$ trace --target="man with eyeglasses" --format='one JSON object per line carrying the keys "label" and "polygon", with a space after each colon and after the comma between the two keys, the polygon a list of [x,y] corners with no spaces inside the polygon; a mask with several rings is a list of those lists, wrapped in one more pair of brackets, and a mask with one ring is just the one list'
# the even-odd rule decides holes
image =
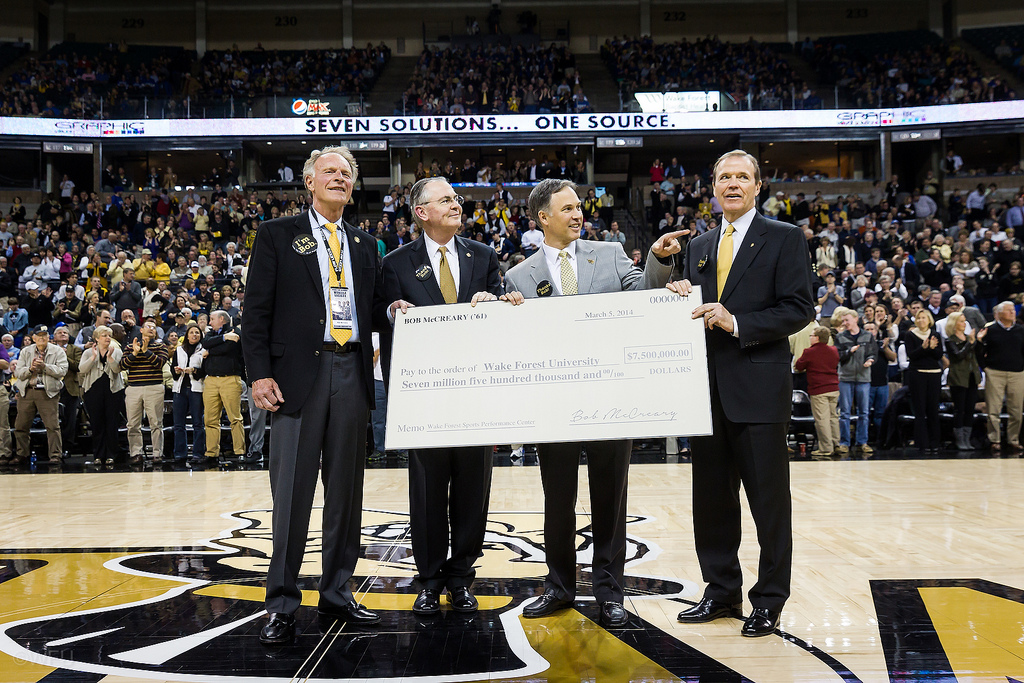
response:
{"label": "man with eyeglasses", "polygon": [[[474,564],[482,552],[491,478],[491,446],[410,449],[409,462],[410,516],[412,544],[421,589],[412,610],[423,617],[440,613],[440,593],[446,591],[449,605],[456,612],[475,612],[479,605],[470,590],[475,576]],[[392,302],[388,310],[389,320],[413,307],[497,300],[501,290],[497,253],[487,245],[457,235],[462,226],[462,199],[444,178],[425,178],[414,184],[410,197],[413,219],[422,231],[422,237],[387,255],[383,262],[384,300]],[[391,346],[390,335],[382,335],[385,378],[389,375]]]}

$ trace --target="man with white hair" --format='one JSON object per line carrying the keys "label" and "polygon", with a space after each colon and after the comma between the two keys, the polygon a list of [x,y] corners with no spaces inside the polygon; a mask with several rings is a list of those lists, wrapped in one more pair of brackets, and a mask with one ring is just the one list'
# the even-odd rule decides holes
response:
{"label": "man with white hair", "polygon": [[229,242],[226,244],[224,257],[225,265],[225,269],[232,272],[236,266],[240,266],[244,264],[244,260],[242,256],[236,252],[237,246],[235,242]]}
{"label": "man with white hair", "polygon": [[382,278],[375,237],[345,222],[343,214],[358,179],[358,163],[346,147],[328,147],[312,151],[303,169],[303,184],[312,197],[312,209],[297,216],[287,216],[262,223],[254,242],[247,281],[243,351],[255,406],[275,413],[269,455],[269,471],[274,503],[271,556],[267,571],[265,608],[270,617],[259,633],[263,644],[291,643],[296,631],[295,613],[305,600],[298,579],[307,539],[317,475],[322,474],[324,488],[322,576],[319,582],[318,615],[328,628],[340,620],[353,627],[380,623],[380,616],[356,602],[350,584],[359,555],[366,433],[374,398],[372,335],[375,301],[381,301]]}
{"label": "man with white hair", "polygon": [[1007,429],[1008,453],[1021,454],[1020,435],[1024,405],[1024,326],[1017,325],[1014,303],[1010,301],[1004,301],[994,306],[995,321],[987,325],[977,333],[977,341],[981,347],[979,361],[985,366],[985,400],[988,417],[988,435],[993,452],[1001,451],[1000,420],[1004,400],[1008,416]]}
{"label": "man with white hair", "polygon": [[220,426],[222,410],[227,414],[231,429],[233,454],[240,459],[245,455],[245,441],[241,406],[243,363],[239,334],[232,329],[231,318],[226,311],[218,309],[210,314],[210,331],[203,339],[203,367],[205,374],[203,397],[206,437],[206,464],[218,463],[221,441]]}
{"label": "man with white hair", "polygon": [[199,274],[204,278],[208,275],[213,275],[213,267],[208,262],[207,258],[203,255],[199,255],[197,259],[199,267]]}

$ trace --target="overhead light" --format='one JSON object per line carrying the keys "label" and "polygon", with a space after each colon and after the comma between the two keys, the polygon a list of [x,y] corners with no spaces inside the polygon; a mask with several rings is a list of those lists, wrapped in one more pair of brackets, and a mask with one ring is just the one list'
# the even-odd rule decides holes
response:
{"label": "overhead light", "polygon": [[710,139],[709,142],[710,143],[714,143],[715,141],[714,139]]}
{"label": "overhead light", "polygon": [[450,148],[449,153],[453,153],[454,151],[455,150],[451,149]]}
{"label": "overhead light", "polygon": [[267,145],[271,145],[274,144],[270,141],[267,141],[266,143]]}
{"label": "overhead light", "polygon": [[764,161],[765,165],[766,164],[770,163],[770,160],[766,159]]}
{"label": "overhead light", "polygon": [[769,146],[773,146],[775,144],[773,143],[769,143]]}
{"label": "overhead light", "polygon": [[171,153],[167,153],[166,155],[167,157],[171,157],[172,155]]}
{"label": "overhead light", "polygon": [[306,145],[308,143],[304,140],[302,140],[301,143],[302,145]]}

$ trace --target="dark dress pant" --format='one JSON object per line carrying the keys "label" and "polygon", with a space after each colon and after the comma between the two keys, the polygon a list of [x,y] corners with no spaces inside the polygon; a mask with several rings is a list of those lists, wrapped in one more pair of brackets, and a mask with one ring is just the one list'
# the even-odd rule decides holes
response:
{"label": "dark dress pant", "polygon": [[340,354],[321,350],[319,371],[305,403],[299,411],[288,414],[278,412],[272,415],[269,466],[273,502],[272,541],[273,550],[267,577],[266,608],[268,612],[291,614],[300,606],[302,597],[297,583],[307,542],[311,510],[318,473],[322,477],[324,488],[322,547],[322,574],[319,586],[321,610],[341,607],[354,600],[349,584],[359,555],[366,433],[369,403],[363,379],[362,358],[359,352]]}
{"label": "dark dress pant", "polygon": [[739,490],[742,483],[755,525],[760,552],[757,580],[748,593],[752,606],[781,611],[790,594],[792,566],[792,524],[789,461],[786,439],[787,423],[734,423],[727,419],[717,392],[712,389],[712,436],[692,437],[693,516],[696,551],[704,580],[707,584],[704,597],[731,604],[742,603],[742,574],[738,554],[741,537],[741,512]]}
{"label": "dark dress pant", "polygon": [[593,539],[592,579],[594,596],[598,602],[623,602],[623,578],[626,549],[626,508],[629,460],[632,447],[632,440],[538,444],[538,452],[544,495],[544,538],[548,572],[544,589],[554,591],[560,599],[572,600],[576,594],[577,528],[575,511],[578,485],[578,469],[582,449],[586,446],[591,504],[591,531]]}
{"label": "dark dress pant", "polygon": [[409,460],[410,518],[413,553],[420,581],[424,587],[439,590],[471,586],[475,577],[474,564],[481,555],[485,533],[493,462],[491,448],[487,446],[411,450]]}

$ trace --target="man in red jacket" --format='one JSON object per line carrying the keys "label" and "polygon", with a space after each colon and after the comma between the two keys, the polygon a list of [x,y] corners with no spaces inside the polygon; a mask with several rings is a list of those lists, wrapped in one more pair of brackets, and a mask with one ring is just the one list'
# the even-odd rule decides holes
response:
{"label": "man in red jacket", "polygon": [[805,350],[795,364],[795,370],[806,372],[808,389],[818,440],[818,448],[812,452],[812,456],[826,457],[832,455],[839,443],[840,436],[837,409],[839,393],[838,368],[839,358],[838,350],[829,344],[831,333],[827,327],[817,327],[812,334],[817,341]]}

